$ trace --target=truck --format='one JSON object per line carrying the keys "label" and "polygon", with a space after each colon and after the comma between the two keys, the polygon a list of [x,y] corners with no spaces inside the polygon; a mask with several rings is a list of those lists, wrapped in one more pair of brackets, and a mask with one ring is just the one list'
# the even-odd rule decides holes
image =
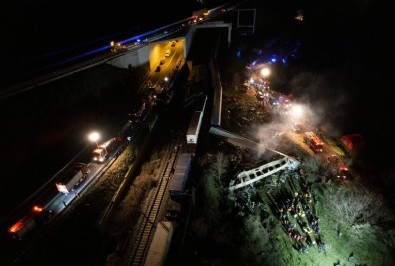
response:
{"label": "truck", "polygon": [[11,226],[9,227],[7,231],[10,236],[14,239],[19,240],[21,240],[37,226],[46,222],[48,217],[48,213],[49,213],[43,206],[39,205],[35,205],[28,211],[29,212]]}
{"label": "truck", "polygon": [[66,194],[66,195],[72,191],[80,185],[86,178],[90,172],[90,170],[88,166],[84,163],[78,163],[71,169],[65,172],[61,173],[62,176],[59,182],[55,183],[56,187],[58,191]]}
{"label": "truck", "polygon": [[310,131],[304,133],[304,141],[313,151],[317,153],[319,152],[323,152],[324,143],[314,132]]}
{"label": "truck", "polygon": [[338,178],[345,179],[349,177],[350,177],[349,172],[349,170],[345,163],[343,162],[337,154],[332,154],[328,156],[327,161],[328,166],[328,170]]}
{"label": "truck", "polygon": [[112,151],[116,149],[116,148],[119,144],[121,139],[118,137],[114,137],[99,145],[92,151],[93,155],[93,161],[95,162],[102,163],[106,161],[110,155]]}

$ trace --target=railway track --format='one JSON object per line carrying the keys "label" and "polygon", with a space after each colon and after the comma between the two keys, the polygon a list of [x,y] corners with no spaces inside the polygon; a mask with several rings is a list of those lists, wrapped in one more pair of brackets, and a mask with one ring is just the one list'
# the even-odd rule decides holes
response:
{"label": "railway track", "polygon": [[174,151],[174,147],[178,145],[178,141],[174,141],[171,145],[168,146],[164,160],[165,162],[162,168],[161,176],[155,191],[154,195],[148,202],[145,212],[143,213],[137,228],[136,236],[136,240],[129,252],[127,258],[127,265],[135,265],[133,266],[143,265],[159,219],[161,210],[163,206],[163,202],[165,202],[168,196],[167,191],[168,184],[171,171],[176,161],[178,150]]}

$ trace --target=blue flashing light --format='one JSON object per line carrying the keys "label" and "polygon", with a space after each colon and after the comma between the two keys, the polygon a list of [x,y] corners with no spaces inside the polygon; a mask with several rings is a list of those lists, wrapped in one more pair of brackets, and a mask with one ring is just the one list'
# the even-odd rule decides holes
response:
{"label": "blue flashing light", "polygon": [[237,51],[237,57],[240,58],[241,58],[241,51],[239,51],[241,50]]}
{"label": "blue flashing light", "polygon": [[273,63],[276,63],[277,61],[277,57],[274,53],[271,57],[270,61]]}
{"label": "blue flashing light", "polygon": [[257,62],[257,60],[255,60],[250,64],[253,66],[255,66]]}
{"label": "blue flashing light", "polygon": [[286,64],[286,59],[284,58],[282,58],[282,63],[285,64]]}

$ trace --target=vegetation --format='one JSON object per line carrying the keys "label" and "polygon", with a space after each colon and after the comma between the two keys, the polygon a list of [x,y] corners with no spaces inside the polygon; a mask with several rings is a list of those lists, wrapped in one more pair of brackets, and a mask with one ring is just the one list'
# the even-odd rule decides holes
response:
{"label": "vegetation", "polygon": [[[323,161],[288,140],[286,134],[276,137],[276,148],[281,151],[298,159],[300,163],[298,171],[279,173],[272,177],[279,182],[261,182],[252,187],[246,187],[230,193],[217,177],[220,165],[215,158],[199,158],[199,162],[206,162],[211,160],[211,164],[200,163],[200,168],[207,169],[213,168],[217,171],[204,171],[201,178],[204,183],[197,191],[198,202],[190,220],[190,229],[186,234],[186,244],[181,265],[336,265],[395,265],[395,247],[394,214],[388,202],[376,189],[378,181],[385,171],[371,166],[371,162],[375,160],[386,161],[388,156],[366,159],[359,154],[349,155],[341,146],[336,147],[333,131],[325,140],[330,145],[337,148],[336,153],[352,167],[358,167],[363,170],[354,175],[355,179],[340,182],[332,178]],[[352,94],[353,102],[360,91],[359,85],[368,86],[370,80],[384,80],[379,74],[373,79],[363,76],[365,66],[359,67],[362,58],[369,57],[374,49],[371,43],[365,42],[361,49],[360,36],[364,31],[354,29],[360,25],[353,20],[370,22],[359,8],[356,16],[354,7],[350,7],[351,3],[333,4],[318,3],[309,10],[305,10],[307,23],[304,33],[304,44],[303,48],[305,65],[303,70],[294,68],[280,69],[275,72],[285,72],[290,77],[283,77],[270,85],[284,85],[278,90],[286,91],[291,87],[295,93],[316,99],[321,108],[328,103],[324,103],[321,99],[329,99],[331,116],[344,116],[332,110],[348,103],[344,99],[344,94]],[[224,56],[221,76],[223,80],[223,106],[222,127],[235,133],[247,136],[248,127],[255,122],[271,122],[270,114],[256,106],[256,99],[248,91],[244,90],[242,73],[248,56],[237,58],[232,55],[240,52],[245,54],[247,49],[253,49],[241,42],[236,44],[237,48]],[[279,217],[280,210],[287,199],[293,199],[296,193],[306,192],[312,195],[312,201],[307,204],[317,218],[320,226],[319,234],[304,232],[298,221],[306,221],[306,213],[303,217],[289,215],[289,221],[295,224],[301,234],[311,236],[316,242],[306,250],[301,249],[287,234],[283,221]],[[223,168],[220,175],[222,180],[232,179],[235,175],[234,167],[231,163],[227,169]],[[237,152],[222,145],[223,156],[232,162],[234,157],[241,157]],[[349,107],[349,117],[371,117],[370,110],[365,112],[356,107],[353,112]],[[343,37],[339,43],[348,43],[349,49],[337,44],[340,33]],[[345,12],[339,12],[341,6],[350,11],[350,16],[344,16]],[[274,11],[270,8],[284,8],[282,4],[274,5],[263,12]],[[376,21],[390,20],[386,12],[379,12],[385,17]],[[389,185],[393,179],[389,173],[385,180]],[[213,209],[221,208],[212,220]],[[352,54],[346,61],[339,59],[347,56],[352,49]],[[351,89],[349,82],[341,82],[344,80],[354,80]],[[377,123],[378,131],[383,132],[381,123]],[[372,168],[372,172],[366,172],[366,165]],[[363,9],[368,9],[372,7],[369,2]],[[342,97],[332,97],[336,93],[341,93]],[[368,29],[376,32],[372,25]],[[265,32],[265,37],[273,31]],[[256,119],[263,114],[264,119]],[[375,6],[379,10],[383,6]],[[343,27],[345,21],[348,27]],[[365,171],[366,176],[360,176]]]}
{"label": "vegetation", "polygon": [[[393,265],[394,261],[390,255],[395,247],[395,232],[392,225],[394,221],[392,214],[380,196],[358,185],[347,186],[331,181],[311,180],[311,176],[317,176],[318,165],[315,161],[307,160],[301,164],[304,174],[300,176],[298,172],[288,173],[288,178],[283,182],[279,182],[275,190],[270,190],[268,186],[259,185],[255,188],[248,188],[230,193],[219,182],[217,173],[226,176],[227,172],[219,161],[226,161],[227,154],[218,153],[212,162],[210,170],[206,171],[203,177],[204,183],[201,188],[197,191],[198,203],[191,220],[191,229],[187,236],[189,245],[184,255],[185,262],[191,263],[193,257],[193,265],[331,265],[338,262],[360,265]],[[278,212],[287,197],[292,197],[296,192],[300,193],[307,187],[313,198],[310,206],[313,210],[314,215],[319,218],[320,234],[308,234],[299,229],[299,232],[316,240],[316,243],[310,246],[302,242],[304,246],[309,246],[305,251],[287,236],[284,225],[278,216]],[[290,216],[289,221],[298,223],[298,218]],[[306,182],[307,178],[311,181],[309,186]]]}
{"label": "vegetation", "polygon": [[[177,234],[185,234],[184,246],[179,255],[183,265],[333,265],[337,263],[361,265],[394,265],[395,235],[393,214],[381,195],[358,182],[337,182],[330,178],[320,160],[318,160],[280,136],[277,144],[299,159],[301,164],[298,171],[283,171],[272,177],[273,182],[261,183],[232,192],[228,191],[224,181],[233,178],[235,169],[233,158],[241,156],[233,154],[226,149],[214,156],[206,155],[199,159],[201,176],[196,196],[196,204],[190,218],[186,223],[190,230],[177,230]],[[42,264],[43,250],[60,255],[56,258],[64,263],[78,261],[84,265],[94,265],[102,263],[109,250],[118,252],[131,237],[124,232],[130,232],[140,216],[144,200],[155,185],[155,169],[160,168],[153,161],[143,166],[141,175],[136,179],[125,199],[115,212],[111,223],[104,229],[95,226],[99,221],[111,198],[133,160],[130,153],[125,160],[121,160],[120,165],[115,166],[101,179],[98,188],[81,198],[72,215],[67,217],[67,223],[60,223],[41,241],[45,248],[32,252],[33,258],[28,262]],[[224,102],[229,104],[224,109],[224,124],[238,133],[246,130],[246,125],[258,121],[270,121],[270,115],[264,110],[260,110],[254,96],[243,90],[242,79],[239,74],[232,73],[230,90],[224,92]],[[306,239],[296,240],[288,234],[289,225],[286,221],[293,224],[297,230]],[[295,199],[299,200],[298,205],[303,209],[296,213],[282,206]],[[319,223],[320,228],[314,227],[315,233],[308,232],[313,226],[308,224],[314,220]],[[299,77],[294,83],[307,80]],[[237,114],[238,118],[233,120],[233,114]],[[108,232],[108,237],[103,236],[103,232]],[[103,256],[98,256],[98,251],[102,251]],[[256,114],[263,114],[258,120]],[[82,236],[85,241],[78,241]],[[305,87],[304,83],[297,86]],[[285,220],[284,213],[288,214]]]}

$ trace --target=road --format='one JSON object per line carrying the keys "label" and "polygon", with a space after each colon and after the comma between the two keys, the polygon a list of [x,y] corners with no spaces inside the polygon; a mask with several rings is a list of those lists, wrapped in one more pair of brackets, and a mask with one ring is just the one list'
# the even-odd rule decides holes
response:
{"label": "road", "polygon": [[[178,70],[180,66],[184,60],[184,41],[176,39],[174,48],[171,41],[159,45],[159,50],[156,54],[156,58],[153,58],[150,68],[151,72],[145,83],[143,83],[141,89],[140,87],[140,92],[149,87],[151,88],[155,88],[156,94],[160,94],[165,91],[172,86]],[[169,48],[171,52],[168,57],[165,57],[165,53]],[[163,64],[161,66],[160,61],[163,59],[165,59]],[[159,65],[160,71],[157,72],[156,69]]]}
{"label": "road", "polygon": [[[70,206],[93,185],[106,171],[115,161],[118,156],[129,142],[126,138],[116,149],[112,151],[108,159],[103,163],[90,162],[86,164],[90,170],[86,177],[74,190],[67,194],[57,191],[55,184],[62,178],[62,173],[72,170],[77,163],[84,161],[83,157],[87,154],[91,154],[92,147],[86,148],[79,154],[44,185],[30,197],[3,222],[7,225],[4,229],[6,230],[23,217],[29,217],[23,223],[19,233],[15,235],[17,239],[21,238],[23,241],[18,244],[18,249],[22,253],[34,243],[35,239],[40,236],[40,232],[46,229],[48,224],[53,222],[62,215],[65,210]],[[162,48],[160,54],[164,54],[164,50],[171,49],[171,54],[166,60],[160,72],[152,72],[150,78],[153,84],[161,85],[167,90],[172,84],[173,80],[178,72],[178,68],[183,60],[183,41],[178,41],[172,48],[171,43],[166,43]],[[37,220],[37,216],[30,217],[29,210],[36,204],[45,208],[47,214],[43,223],[29,222]],[[149,115],[144,115],[140,120],[133,124],[133,129],[129,136],[135,136],[141,129],[141,124],[146,121],[140,121]],[[169,77],[168,83],[164,83],[164,77]],[[10,247],[7,243],[1,243],[3,244]],[[147,114],[151,111],[147,109]],[[18,253],[14,255],[18,258]],[[28,226],[28,224],[33,225],[35,226]],[[11,253],[15,252],[14,249]]]}
{"label": "road", "polygon": [[207,16],[198,21],[192,16],[149,31],[117,42],[117,44],[121,44],[125,48],[115,52],[111,52],[111,45],[109,44],[81,54],[76,54],[72,57],[64,58],[61,60],[58,59],[54,62],[48,63],[42,68],[34,67],[34,73],[19,73],[18,80],[6,81],[8,87],[3,88],[0,92],[0,99],[9,97],[27,91],[77,72],[102,64],[111,59],[154,42],[168,38],[172,35],[179,34],[194,25],[200,23],[223,16],[237,7],[234,3],[228,3],[226,4],[212,8]]}

